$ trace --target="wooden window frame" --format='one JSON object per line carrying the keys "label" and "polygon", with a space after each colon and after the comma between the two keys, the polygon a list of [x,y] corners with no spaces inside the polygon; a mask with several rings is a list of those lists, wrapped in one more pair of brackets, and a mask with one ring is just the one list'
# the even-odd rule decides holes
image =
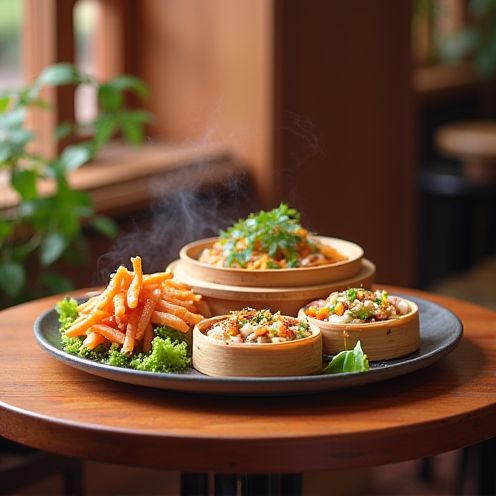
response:
{"label": "wooden window frame", "polygon": [[[26,81],[31,81],[47,66],[60,62],[75,63],[75,42],[74,9],[78,0],[24,0],[23,55],[23,66]],[[101,49],[95,50],[97,74],[105,80],[125,71],[125,23],[130,3],[126,0],[98,0],[100,9],[96,43]],[[48,156],[54,156],[59,149],[53,139],[55,129],[60,123],[75,120],[75,95],[74,88],[65,86],[44,89],[44,97],[53,107],[53,111],[34,110],[30,115],[30,125],[38,137],[37,149]]]}

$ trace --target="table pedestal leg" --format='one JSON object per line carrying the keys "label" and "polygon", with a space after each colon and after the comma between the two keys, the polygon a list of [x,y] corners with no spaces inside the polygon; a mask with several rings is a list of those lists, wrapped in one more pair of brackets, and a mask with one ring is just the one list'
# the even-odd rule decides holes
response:
{"label": "table pedestal leg", "polygon": [[[244,475],[216,474],[214,477],[214,496],[302,496],[302,474],[256,474]],[[204,473],[189,473],[181,473],[181,496],[209,496],[208,483],[208,474]]]}
{"label": "table pedestal leg", "polygon": [[187,472],[183,472],[181,475],[181,496],[208,496],[208,473]]}

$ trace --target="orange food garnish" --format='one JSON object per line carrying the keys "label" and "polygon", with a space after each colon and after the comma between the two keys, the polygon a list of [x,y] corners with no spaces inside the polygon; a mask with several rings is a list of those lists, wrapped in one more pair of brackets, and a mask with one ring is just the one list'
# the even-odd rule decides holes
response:
{"label": "orange food garnish", "polygon": [[335,306],[335,308],[334,313],[339,316],[341,316],[343,315],[345,310],[344,306],[342,302],[338,302]]}
{"label": "orange food garnish", "polygon": [[324,320],[324,319],[328,318],[329,314],[329,308],[327,307],[321,307],[316,313],[316,318],[320,320]]}

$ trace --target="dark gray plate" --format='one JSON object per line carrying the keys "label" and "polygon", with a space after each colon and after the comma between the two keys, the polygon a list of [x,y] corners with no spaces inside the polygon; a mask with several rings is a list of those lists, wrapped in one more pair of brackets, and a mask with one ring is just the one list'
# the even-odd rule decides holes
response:
{"label": "dark gray plate", "polygon": [[447,354],[455,348],[462,336],[462,325],[459,319],[451,312],[443,307],[425,300],[407,296],[419,305],[421,344],[419,351],[399,359],[371,363],[370,371],[362,373],[269,378],[208,377],[192,369],[180,374],[175,374],[144,372],[105,365],[68,354],[61,349],[60,337],[58,327],[58,318],[55,310],[52,309],[39,316],[34,325],[35,336],[41,348],[68,365],[103,378],[149,387],[187,392],[238,395],[300,394],[339,389],[376,382],[406,374],[428,366]]}

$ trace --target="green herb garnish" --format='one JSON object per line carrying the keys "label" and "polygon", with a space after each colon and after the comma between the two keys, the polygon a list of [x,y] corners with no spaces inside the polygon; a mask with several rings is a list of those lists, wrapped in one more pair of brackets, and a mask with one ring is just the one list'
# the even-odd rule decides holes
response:
{"label": "green herb garnish", "polygon": [[350,302],[353,302],[357,297],[357,290],[353,288],[349,288],[347,292],[347,297]]}
{"label": "green herb garnish", "polygon": [[323,371],[323,373],[331,374],[340,373],[348,373],[365,372],[369,370],[369,365],[368,360],[361,347],[360,341],[359,340],[353,350],[346,350],[335,355],[331,361]]}
{"label": "green herb garnish", "polygon": [[[280,206],[270,211],[261,211],[257,213],[252,213],[245,219],[241,219],[228,230],[220,232],[220,241],[223,246],[223,251],[226,258],[225,265],[229,267],[236,264],[244,268],[249,261],[254,251],[266,253],[271,257],[277,259],[286,259],[289,267],[299,267],[298,246],[305,238],[301,235],[300,215],[297,210],[288,207],[284,202]],[[238,242],[241,242],[242,250],[238,246]],[[274,268],[274,264],[269,267]]]}

